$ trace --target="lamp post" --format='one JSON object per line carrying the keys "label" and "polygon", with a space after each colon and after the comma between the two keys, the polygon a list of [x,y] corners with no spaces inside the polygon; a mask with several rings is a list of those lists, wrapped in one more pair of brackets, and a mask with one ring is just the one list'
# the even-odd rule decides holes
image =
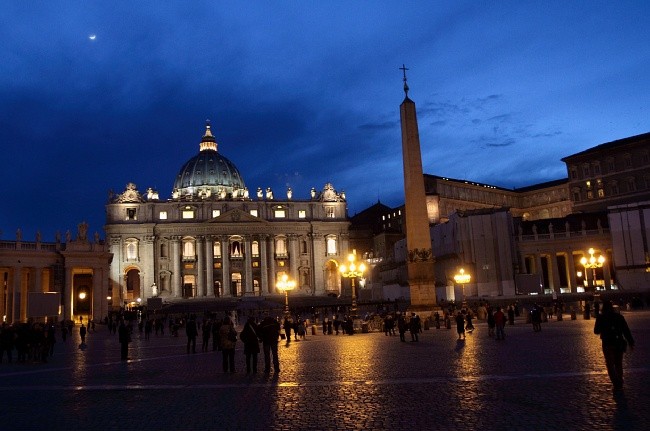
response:
{"label": "lamp post", "polygon": [[589,258],[583,256],[580,261],[585,268],[585,273],[588,269],[592,269],[592,280],[591,282],[594,289],[596,288],[596,269],[602,267],[605,261],[605,257],[601,255],[595,256],[595,251],[593,248],[589,248],[588,252],[590,256]]}
{"label": "lamp post", "polygon": [[460,268],[458,273],[454,275],[454,280],[457,284],[461,284],[462,290],[462,307],[466,309],[466,299],[464,291],[464,285],[470,282],[471,278],[471,274],[466,274],[464,269]]}
{"label": "lamp post", "polygon": [[356,250],[353,250],[353,252],[349,254],[347,258],[348,264],[342,264],[339,268],[342,277],[351,279],[352,300],[351,305],[351,315],[353,318],[357,316],[357,299],[355,279],[362,276],[366,268],[365,264],[363,262],[357,265],[356,262]]}
{"label": "lamp post", "polygon": [[285,314],[288,315],[289,313],[288,292],[296,288],[296,281],[290,280],[287,274],[282,274],[280,280],[276,283],[276,287],[280,290],[284,291],[285,295]]}

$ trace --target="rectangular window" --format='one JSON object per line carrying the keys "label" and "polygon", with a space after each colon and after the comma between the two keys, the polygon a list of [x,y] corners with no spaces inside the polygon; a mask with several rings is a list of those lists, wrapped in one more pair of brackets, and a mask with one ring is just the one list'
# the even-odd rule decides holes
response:
{"label": "rectangular window", "polygon": [[221,243],[219,242],[215,242],[213,245],[213,254],[215,258],[221,258]]}
{"label": "rectangular window", "polygon": [[593,199],[593,191],[589,190],[587,193],[587,198],[589,199]]}
{"label": "rectangular window", "polygon": [[136,220],[136,209],[134,208],[127,208],[126,211],[127,214],[126,219],[129,220]]}
{"label": "rectangular window", "polygon": [[285,210],[281,209],[276,209],[274,212],[275,218],[284,218],[286,217],[286,213]]}
{"label": "rectangular window", "polygon": [[212,218],[215,218],[220,216],[220,210],[218,209],[213,209],[212,212]]}
{"label": "rectangular window", "polygon": [[306,211],[304,210],[299,210],[298,212],[298,216],[301,220],[302,219],[306,218]]}
{"label": "rectangular window", "polygon": [[329,218],[335,218],[335,208],[333,207],[326,207],[326,217]]}
{"label": "rectangular window", "polygon": [[603,198],[604,196],[604,190],[602,189],[598,189],[598,196],[599,198]]}
{"label": "rectangular window", "polygon": [[161,220],[165,220],[169,217],[167,217],[167,212],[165,211],[161,211],[159,214],[159,219]]}
{"label": "rectangular window", "polygon": [[258,217],[258,211],[257,209],[253,209],[249,211],[250,215],[255,216],[253,217]]}
{"label": "rectangular window", "polygon": [[182,213],[182,218],[185,219],[193,219],[194,217],[194,211],[192,210],[183,210]]}
{"label": "rectangular window", "polygon": [[589,170],[589,166],[587,165],[583,167],[583,177],[585,178],[589,177],[590,173]]}
{"label": "rectangular window", "polygon": [[611,173],[615,171],[615,164],[613,160],[609,160],[608,163],[608,172]]}
{"label": "rectangular window", "polygon": [[599,175],[600,173],[600,164],[594,164],[593,168],[594,172],[595,175]]}
{"label": "rectangular window", "polygon": [[252,267],[256,268],[259,267],[259,262],[257,261],[253,261],[252,263]]}

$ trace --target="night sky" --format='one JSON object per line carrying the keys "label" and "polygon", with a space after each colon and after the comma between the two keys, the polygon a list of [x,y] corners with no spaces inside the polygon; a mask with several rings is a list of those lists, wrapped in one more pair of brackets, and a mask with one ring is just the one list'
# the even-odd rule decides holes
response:
{"label": "night sky", "polygon": [[512,188],[567,177],[561,158],[599,144],[649,131],[650,59],[650,3],[641,1],[529,1],[467,2],[455,1],[191,2],[4,1],[0,15],[0,129],[2,204],[0,214],[0,239],[14,239],[19,227],[25,240],[32,241],[39,229],[45,242],[87,220],[91,237],[96,230],[102,237],[108,191],[122,192],[129,181],[142,192],[155,187],[163,200],[170,198],[174,179],[182,164],[197,153],[207,118],[211,120],[220,151],[238,167],[249,190],[272,187],[277,200],[292,186],[295,199],[307,199],[311,187],[321,190],[326,181],[346,192],[350,216],[379,201],[393,207],[403,203],[399,106],[403,99],[401,64],[408,66],[409,97],[417,104],[424,172]]}

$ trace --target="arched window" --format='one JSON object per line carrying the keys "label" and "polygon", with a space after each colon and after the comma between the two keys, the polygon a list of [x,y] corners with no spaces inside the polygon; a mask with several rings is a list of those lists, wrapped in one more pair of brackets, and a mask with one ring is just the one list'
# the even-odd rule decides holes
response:
{"label": "arched window", "polygon": [[258,241],[253,241],[251,247],[252,256],[255,257],[259,257],[259,245]]}
{"label": "arched window", "polygon": [[284,237],[280,237],[276,239],[275,246],[275,251],[277,256],[287,256],[286,240]]}
{"label": "arched window", "polygon": [[135,239],[127,239],[125,244],[125,248],[126,260],[131,261],[139,260],[138,259],[138,241]]}
{"label": "arched window", "polygon": [[328,255],[336,255],[337,253],[337,241],[335,236],[329,236],[326,238],[327,254]]}
{"label": "arched window", "polygon": [[242,245],[240,241],[236,240],[235,240],[231,242],[230,253],[231,257],[242,257]]}
{"label": "arched window", "polygon": [[168,257],[168,248],[166,243],[162,243],[160,246],[160,257],[164,258]]}
{"label": "arched window", "polygon": [[195,246],[194,239],[192,238],[187,238],[183,240],[183,259],[186,260],[194,260],[195,258]]}

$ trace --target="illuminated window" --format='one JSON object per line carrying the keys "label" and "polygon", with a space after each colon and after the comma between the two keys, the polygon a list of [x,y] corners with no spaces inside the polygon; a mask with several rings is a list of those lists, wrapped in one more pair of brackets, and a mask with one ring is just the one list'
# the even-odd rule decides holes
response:
{"label": "illuminated window", "polygon": [[167,212],[165,211],[161,211],[159,214],[159,219],[161,220],[165,220],[169,217],[167,217]]}
{"label": "illuminated window", "polygon": [[230,256],[233,257],[242,257],[243,253],[242,252],[242,243],[239,241],[235,240],[231,242],[230,247]]}
{"label": "illuminated window", "polygon": [[298,212],[298,216],[301,220],[302,219],[306,218],[306,211],[304,210],[299,210]]}
{"label": "illuminated window", "polygon": [[333,207],[326,207],[326,217],[329,218],[335,218],[335,208]]}
{"label": "illuminated window", "polygon": [[193,239],[189,238],[183,240],[183,259],[186,260],[194,260],[195,258],[195,244]]}
{"label": "illuminated window", "polygon": [[283,257],[287,256],[286,239],[284,238],[277,238],[275,244],[275,252],[277,256]]}
{"label": "illuminated window", "polygon": [[593,199],[593,191],[589,190],[587,193],[587,198],[589,199]]}
{"label": "illuminated window", "polygon": [[252,267],[256,268],[259,267],[259,262],[257,261],[253,261],[252,263]]}
{"label": "illuminated window", "polygon": [[191,209],[184,209],[182,212],[182,218],[185,219],[193,219],[194,217],[194,211]]}
{"label": "illuminated window", "polygon": [[130,261],[134,261],[138,259],[138,243],[136,239],[128,239],[125,245],[126,249],[126,259]]}
{"label": "illuminated window", "polygon": [[336,237],[332,236],[328,237],[327,237],[326,241],[327,255],[336,255],[337,253],[337,242]]}
{"label": "illuminated window", "polygon": [[251,245],[251,250],[253,258],[254,257],[259,257],[259,245],[258,241],[253,241]]}
{"label": "illuminated window", "polygon": [[219,217],[221,212],[220,211],[219,209],[213,209],[212,212],[212,218],[214,218]]}
{"label": "illuminated window", "polygon": [[586,185],[587,189],[591,189],[591,181],[586,181]]}
{"label": "illuminated window", "polygon": [[284,209],[276,209],[274,212],[275,218],[284,218],[286,217],[286,213]]}
{"label": "illuminated window", "polygon": [[604,190],[602,189],[598,189],[598,196],[599,198],[603,198],[605,194],[604,195]]}
{"label": "illuminated window", "polygon": [[258,211],[257,209],[253,209],[249,211],[250,215],[255,216],[253,217],[258,217]]}
{"label": "illuminated window", "polygon": [[215,258],[221,258],[221,243],[219,242],[215,242],[213,245],[213,254]]}

